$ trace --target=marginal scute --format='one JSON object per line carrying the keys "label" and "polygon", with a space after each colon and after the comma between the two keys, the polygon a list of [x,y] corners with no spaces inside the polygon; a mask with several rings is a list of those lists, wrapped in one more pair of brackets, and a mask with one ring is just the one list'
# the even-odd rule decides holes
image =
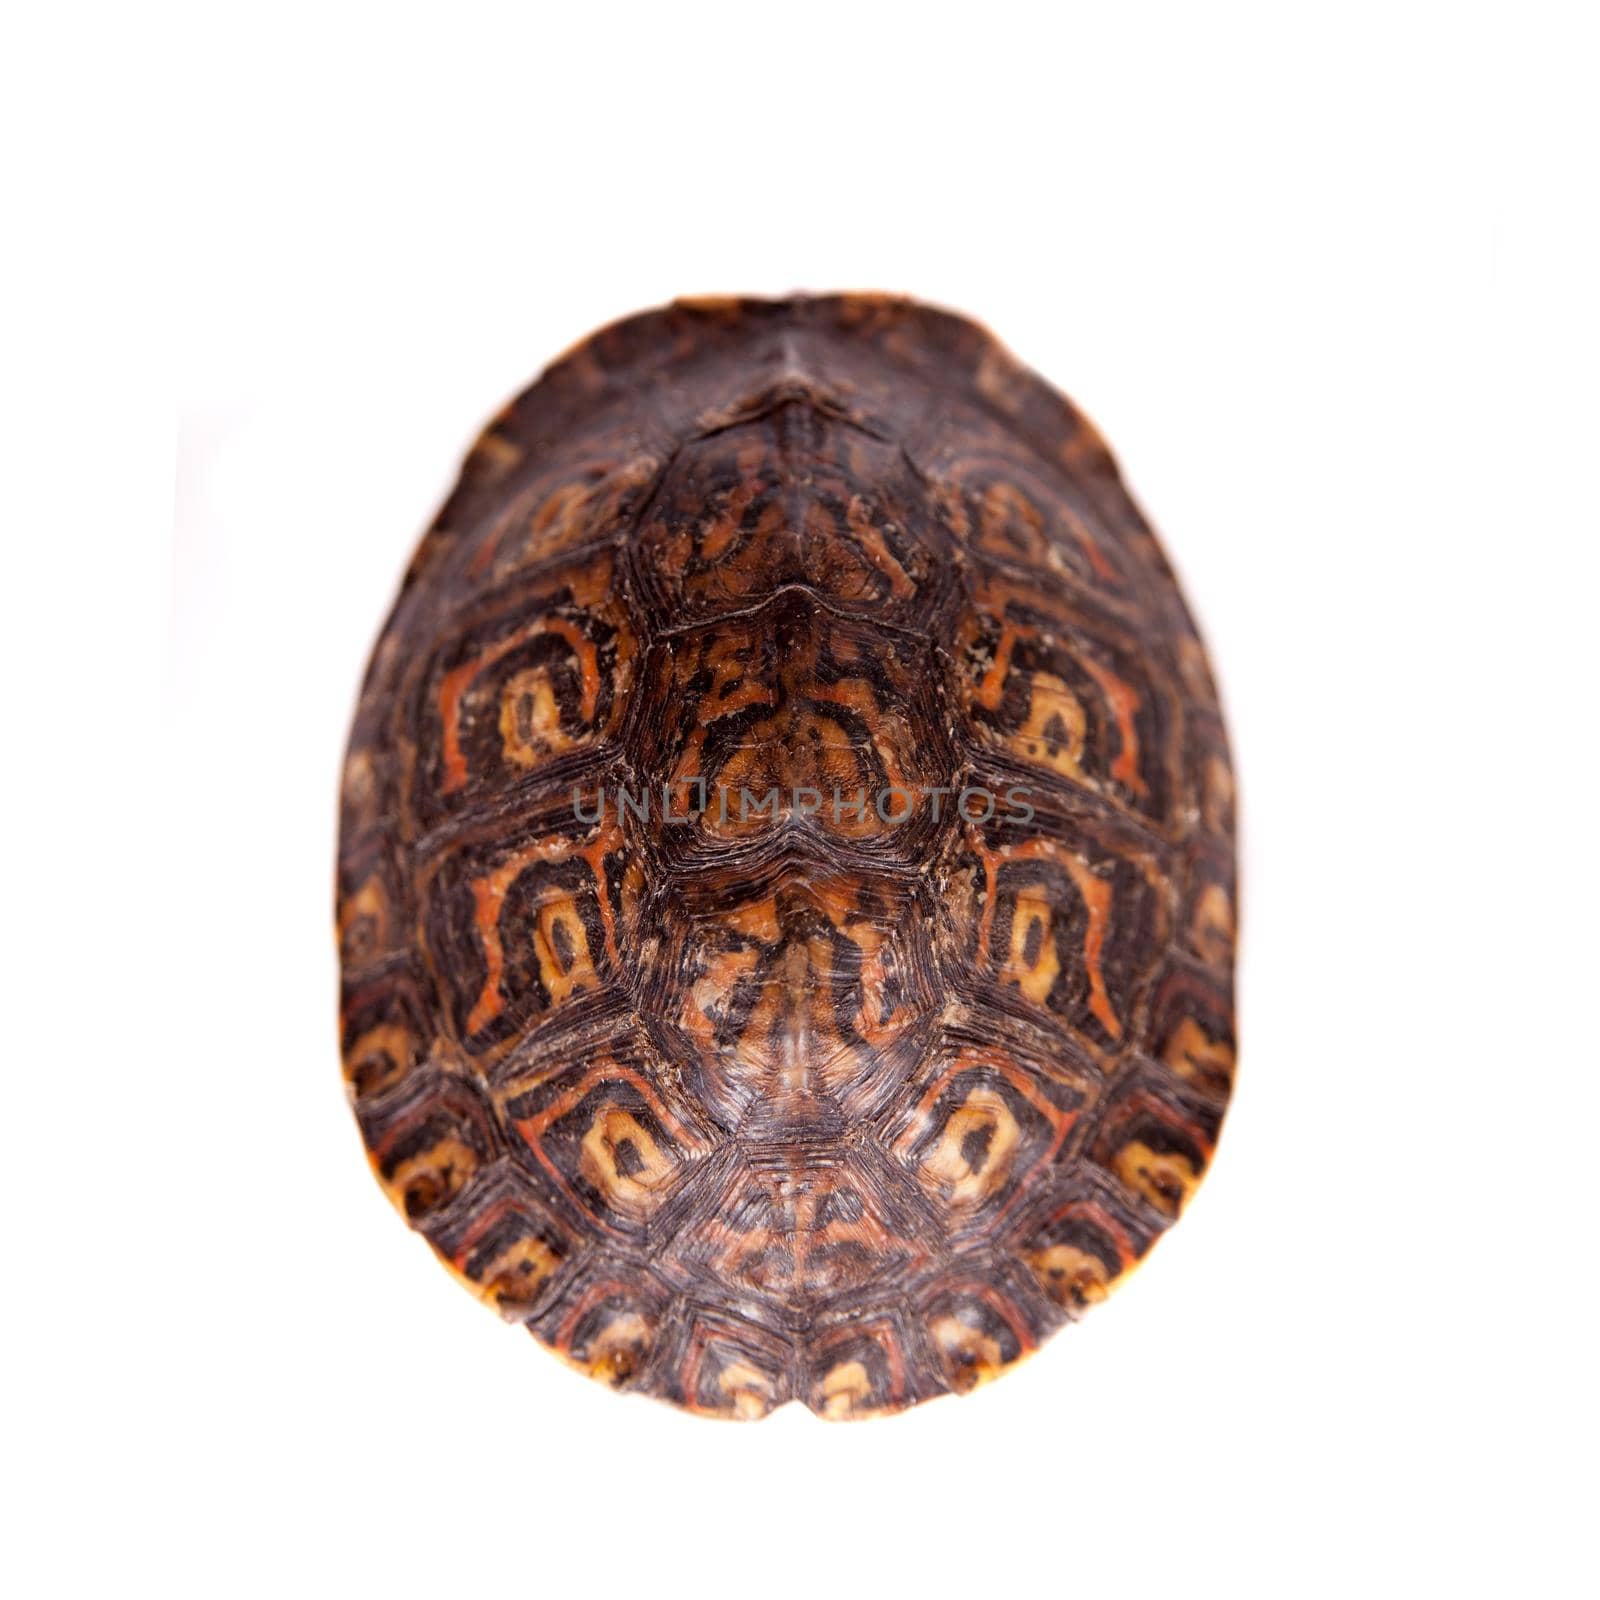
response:
{"label": "marginal scute", "polygon": [[884,1416],[1002,1375],[1125,1278],[1188,1203],[1213,1155],[1235,1073],[1233,783],[1213,677],[1165,559],[1092,427],[972,322],[906,301],[869,296],[684,303],[617,323],[576,347],[494,419],[417,553],[368,671],[341,780],[337,906],[343,1075],[377,1176],[404,1215],[470,1290],[588,1376],[708,1416],[753,1420],[794,1399],[830,1420]]}
{"label": "marginal scute", "polygon": [[681,1387],[672,1397],[696,1413],[739,1420],[758,1419],[790,1397],[792,1385],[793,1348],[788,1339],[736,1317],[701,1311],[689,1323],[674,1357]]}
{"label": "marginal scute", "polygon": [[948,1389],[964,1394],[994,1378],[1035,1349],[1042,1331],[1008,1292],[1009,1285],[982,1277],[937,1288],[925,1301],[926,1328]]}
{"label": "marginal scute", "polygon": [[1175,1220],[1193,1194],[1210,1159],[1222,1115],[1215,1099],[1204,1099],[1165,1084],[1153,1065],[1136,1066],[1107,1110],[1095,1136],[1092,1157],[1124,1190],[1167,1221]]}
{"label": "marginal scute", "polygon": [[383,1098],[362,1109],[361,1120],[374,1168],[394,1204],[416,1225],[446,1209],[480,1171],[496,1159],[503,1139],[482,1090],[461,1079],[436,1074],[433,1079],[409,1082],[398,1100]]}
{"label": "marginal scute", "polygon": [[428,1230],[431,1244],[469,1288],[508,1321],[527,1322],[545,1304],[562,1268],[574,1259],[581,1245],[510,1159],[502,1158],[477,1172],[458,1202]]}
{"label": "marginal scute", "polygon": [[650,1353],[655,1337],[655,1324],[644,1314],[624,1303],[620,1306],[607,1305],[584,1319],[567,1343],[556,1348],[590,1376],[612,1387],[623,1387],[635,1378]]}

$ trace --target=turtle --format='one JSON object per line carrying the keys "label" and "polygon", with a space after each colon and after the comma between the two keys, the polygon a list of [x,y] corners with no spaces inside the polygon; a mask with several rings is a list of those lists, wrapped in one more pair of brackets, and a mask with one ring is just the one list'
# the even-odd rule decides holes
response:
{"label": "turtle", "polygon": [[795,1399],[826,1419],[883,1416],[1003,1374],[1122,1279],[1177,1217],[1212,1159],[1234,1076],[1235,827],[1230,759],[1213,673],[1173,572],[1094,426],[976,322],[902,296],[848,294],[681,301],[610,324],[557,360],[483,431],[410,564],[363,681],[343,772],[336,901],[344,1078],[373,1171],[402,1214],[467,1288],[587,1375],[706,1415],[753,1419]]}

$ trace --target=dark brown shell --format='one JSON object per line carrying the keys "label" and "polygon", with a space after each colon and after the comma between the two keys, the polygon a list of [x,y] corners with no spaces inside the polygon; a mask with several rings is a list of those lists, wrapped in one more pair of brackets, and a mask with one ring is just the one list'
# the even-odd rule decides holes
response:
{"label": "dark brown shell", "polygon": [[797,1397],[828,1417],[889,1412],[1002,1371],[1107,1290],[1174,1219],[1212,1155],[1233,1072],[1233,823],[1225,738],[1205,657],[1167,564],[1092,427],[973,323],[902,300],[834,298],[680,304],[610,326],[549,369],[482,437],[414,561],[361,693],[344,780],[338,899],[346,1073],[373,1165],[396,1204],[473,1290],[587,1372],[703,1412],[747,1416]]}

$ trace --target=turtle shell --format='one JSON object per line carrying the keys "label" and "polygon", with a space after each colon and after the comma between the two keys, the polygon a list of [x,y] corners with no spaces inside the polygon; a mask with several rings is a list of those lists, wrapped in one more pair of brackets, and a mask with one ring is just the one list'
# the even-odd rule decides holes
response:
{"label": "turtle shell", "polygon": [[401,1211],[470,1289],[588,1374],[704,1413],[756,1417],[795,1397],[828,1418],[888,1413],[1000,1373],[1106,1293],[1177,1216],[1211,1158],[1233,1073],[1233,822],[1226,740],[1205,656],[1167,563],[1091,425],[972,322],[901,299],[833,297],[681,303],[609,326],[555,364],[484,432],[411,566],[364,683],[344,773],[338,892],[344,1070],[374,1170]]}

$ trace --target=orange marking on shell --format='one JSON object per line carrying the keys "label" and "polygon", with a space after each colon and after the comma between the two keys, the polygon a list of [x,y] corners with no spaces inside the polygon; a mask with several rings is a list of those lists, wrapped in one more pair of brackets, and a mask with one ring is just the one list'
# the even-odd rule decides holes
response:
{"label": "orange marking on shell", "polygon": [[[644,1126],[625,1109],[609,1102],[595,1116],[581,1143],[580,1170],[590,1186],[605,1196],[609,1209],[639,1221],[647,1217],[658,1205],[661,1192],[671,1184],[678,1162],[664,1154]],[[622,1145],[630,1146],[637,1158],[636,1170],[624,1171],[617,1152]]]}
{"label": "orange marking on shell", "polygon": [[467,567],[467,576],[474,578],[480,577],[490,566],[498,547],[498,539],[492,534],[484,537]]}
{"label": "orange marking on shell", "polygon": [[1234,801],[1234,785],[1231,772],[1225,761],[1213,756],[1207,762],[1204,778],[1201,808],[1203,824],[1208,831],[1218,834],[1226,833]]}
{"label": "orange marking on shell", "polygon": [[1101,1164],[1131,1190],[1141,1194],[1169,1218],[1176,1218],[1199,1184],[1214,1152],[1215,1141],[1190,1117],[1145,1088],[1130,1097],[1124,1129],[1131,1125],[1133,1112],[1145,1112],[1167,1128],[1178,1133],[1194,1147],[1195,1159],[1182,1153],[1157,1151],[1141,1138],[1124,1136],[1121,1131],[1109,1161]]}
{"label": "orange marking on shell", "polygon": [[365,1096],[403,1077],[415,1047],[414,1037],[409,1027],[397,1022],[385,1022],[372,1027],[355,1039],[344,1055],[346,1077],[358,1095]]}
{"label": "orange marking on shell", "polygon": [[906,1389],[904,1359],[899,1340],[891,1333],[886,1337],[882,1336],[878,1330],[874,1330],[872,1335],[874,1339],[885,1352],[889,1364],[891,1379],[891,1395],[897,1400],[903,1397]]}
{"label": "orange marking on shell", "polygon": [[497,923],[505,888],[486,878],[472,882],[475,909],[474,918],[485,957],[486,974],[480,993],[466,1024],[468,1034],[478,1032],[502,1012],[503,1002],[500,986],[504,957]]}
{"label": "orange marking on shell", "polygon": [[994,657],[975,694],[976,701],[987,710],[997,710],[1003,698],[1006,679],[1009,675],[1012,650],[1023,630],[1008,622],[1004,624]]}
{"label": "orange marking on shell", "polygon": [[669,815],[673,820],[685,821],[694,817],[709,804],[709,794],[704,792],[705,784],[701,758],[706,738],[706,728],[702,724],[690,732],[684,750],[668,784]]}
{"label": "orange marking on shell", "polygon": [[1105,693],[1117,725],[1119,741],[1119,751],[1111,767],[1111,776],[1141,796],[1147,795],[1148,791],[1139,770],[1139,745],[1134,719],[1141,702],[1139,694],[1133,687],[1091,656],[1085,656],[1084,665]]}
{"label": "orange marking on shell", "polygon": [[857,1359],[833,1364],[825,1373],[813,1394],[820,1394],[821,1405],[813,1397],[812,1408],[827,1418],[843,1418],[857,1414],[858,1404],[870,1395],[871,1383],[865,1368]]}
{"label": "orange marking on shell", "polygon": [[780,936],[781,931],[775,894],[769,894],[763,898],[740,907],[719,920],[731,929],[766,943],[775,943]]}
{"label": "orange marking on shell", "polygon": [[1091,986],[1090,1009],[1114,1040],[1122,1037],[1123,1027],[1111,1004],[1101,965],[1101,958],[1110,910],[1112,894],[1110,882],[1095,875],[1079,858],[1068,856],[1063,863],[1078,889],[1087,910],[1088,924],[1084,938],[1083,950]]}
{"label": "orange marking on shell", "polygon": [[587,723],[593,722],[601,684],[597,652],[593,643],[577,626],[567,619],[556,617],[544,619],[541,631],[554,633],[568,642],[579,660],[582,682],[580,710],[583,721]]}
{"label": "orange marking on shell", "polygon": [[445,779],[441,792],[448,794],[464,785],[467,777],[466,761],[460,745],[460,734],[457,718],[460,699],[466,687],[485,665],[480,658],[448,670],[441,682],[438,699],[438,706],[443,730]]}
{"label": "orange marking on shell", "polygon": [[[614,1279],[593,1285],[563,1321],[549,1345],[559,1355],[589,1375],[616,1386],[632,1376],[641,1360],[647,1358],[655,1340],[656,1316],[641,1305],[628,1285]],[[576,1355],[572,1349],[572,1338],[581,1321],[596,1304],[613,1295],[621,1297],[627,1308],[614,1315],[599,1332],[596,1342],[602,1349],[598,1357]],[[627,1348],[630,1342],[637,1350]]]}
{"label": "orange marking on shell", "polygon": [[[711,669],[713,676],[712,688],[696,699],[694,708],[698,726],[702,727],[723,717],[751,706],[775,703],[775,692],[753,669],[747,656],[754,639],[746,628],[738,628],[713,640],[704,652],[703,665]],[[702,657],[686,654],[675,663],[680,688],[701,669]]]}
{"label": "orange marking on shell", "polygon": [[683,1361],[680,1379],[687,1405],[692,1409],[700,1410],[695,1401],[698,1385],[700,1367],[703,1361],[705,1345],[701,1332],[697,1327]]}
{"label": "orange marking on shell", "polygon": [[1174,1218],[1179,1215],[1203,1176],[1204,1164],[1179,1153],[1157,1151],[1141,1140],[1131,1140],[1118,1148],[1112,1160],[1111,1170],[1131,1190],[1141,1195],[1163,1214]]}
{"label": "orange marking on shell", "polygon": [[580,852],[594,879],[596,898],[603,929],[607,953],[614,966],[620,967],[620,958],[617,945],[612,904],[606,883],[605,859],[615,848],[615,836],[608,832],[600,835],[586,848]]}

